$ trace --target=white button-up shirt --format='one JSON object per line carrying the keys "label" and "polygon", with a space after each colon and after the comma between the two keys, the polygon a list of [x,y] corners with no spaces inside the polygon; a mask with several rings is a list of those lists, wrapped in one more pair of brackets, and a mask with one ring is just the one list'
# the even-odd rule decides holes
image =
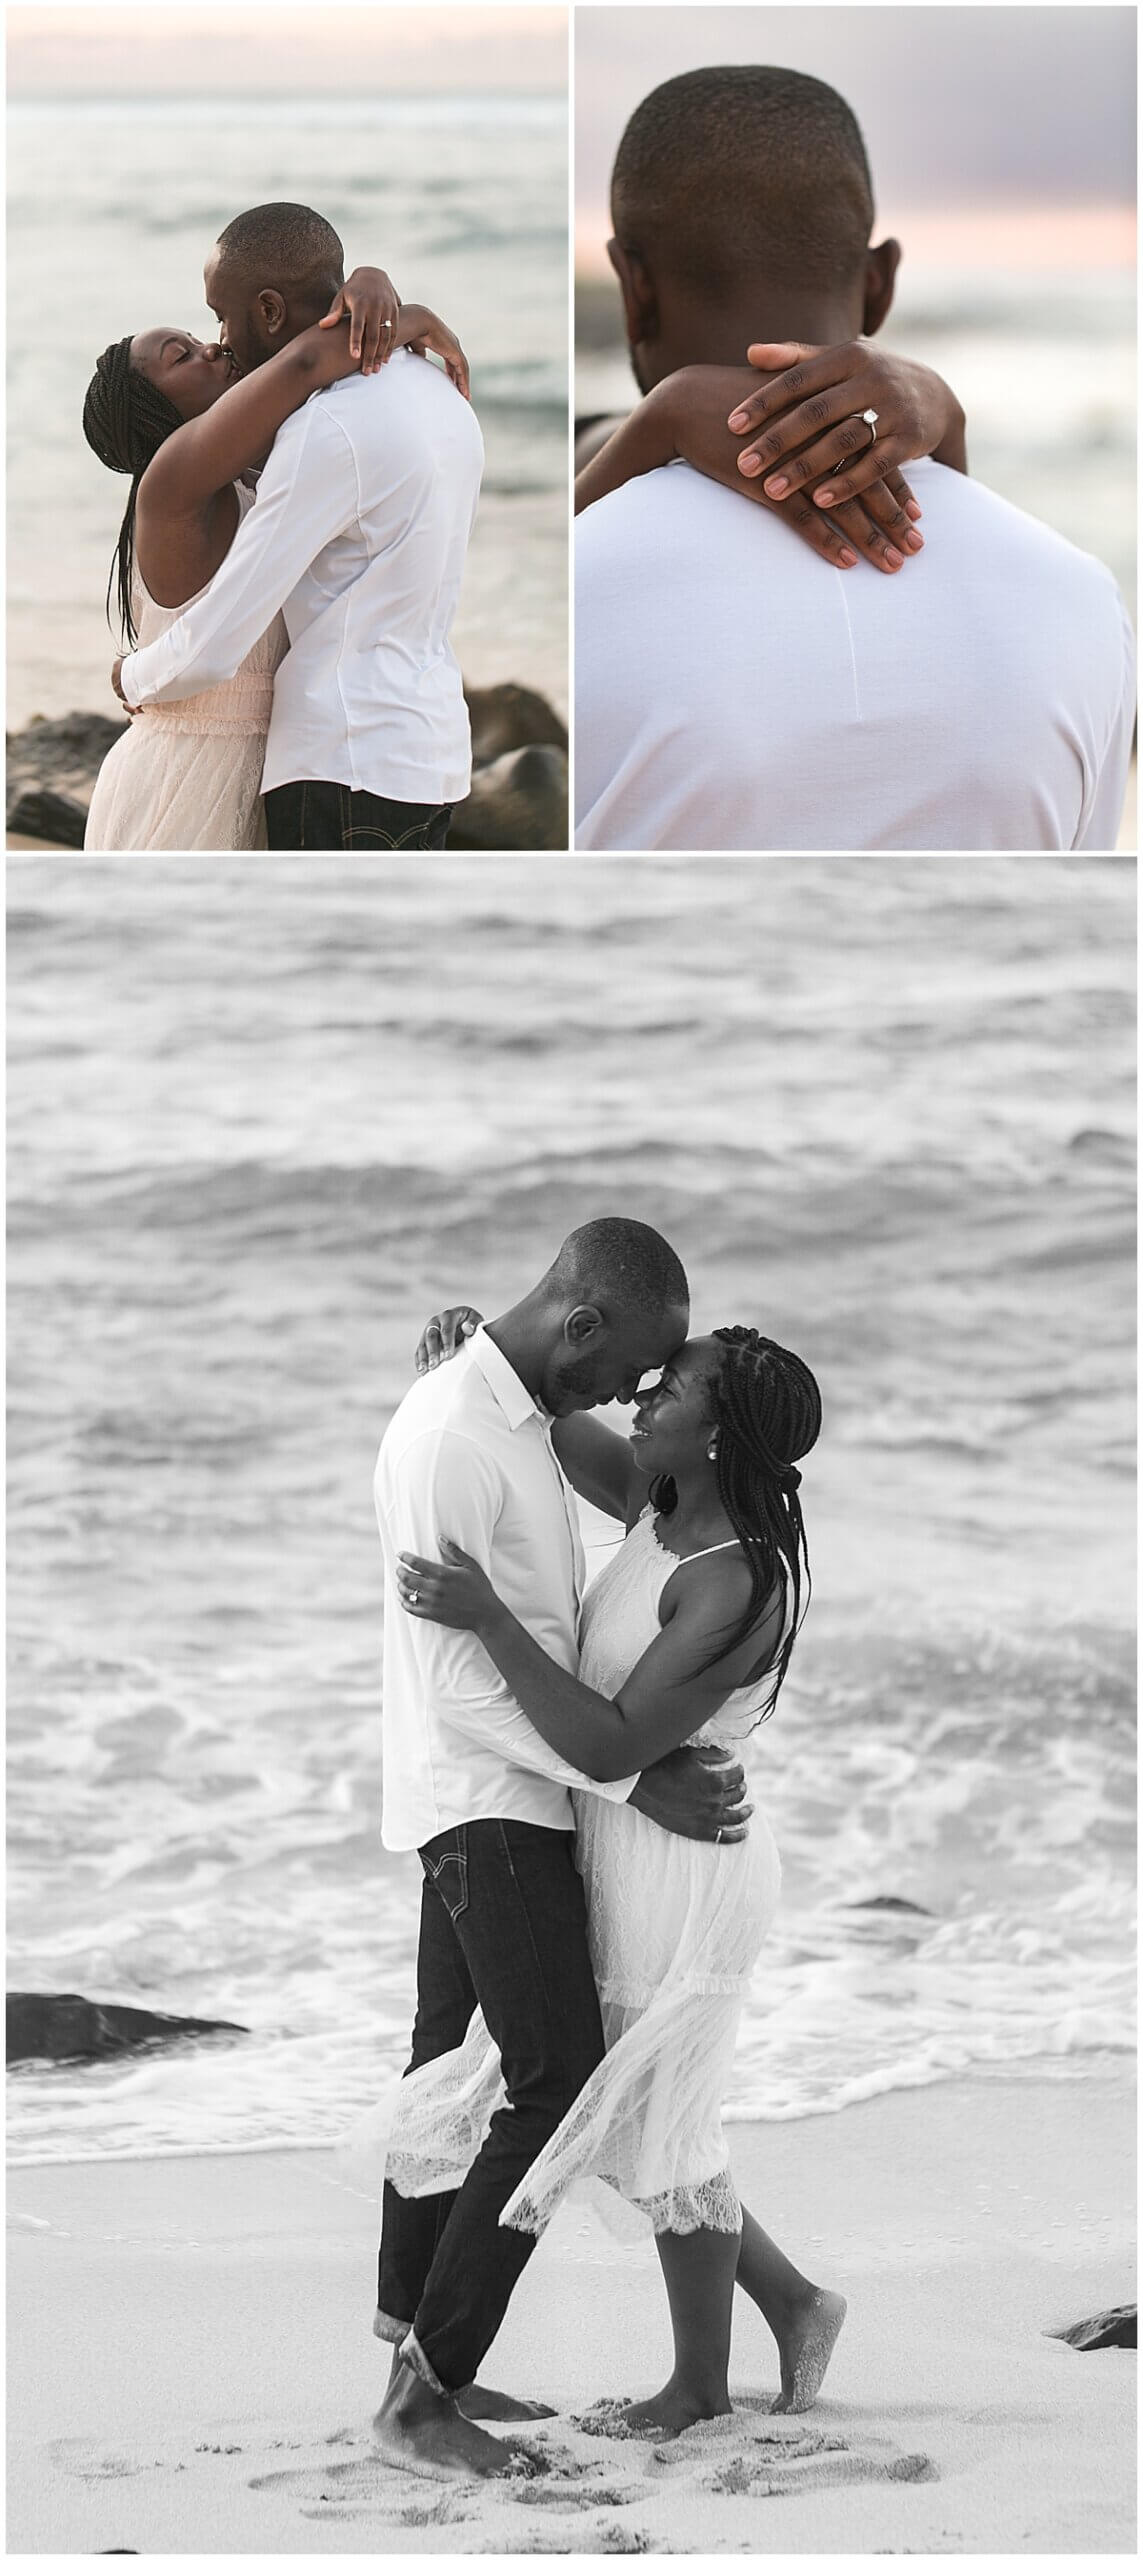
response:
{"label": "white button-up shirt", "polygon": [[907,465],[923,514],[924,549],[897,574],[829,568],[773,514],[679,463],[643,474],[580,514],[576,523],[576,844],[585,850],[813,851],[1114,849],[1129,769],[1135,700],[1133,632],[1108,569],[977,482],[927,459]]}
{"label": "white button-up shirt", "polygon": [[584,1579],[584,1559],[573,1495],[551,1446],[550,1423],[497,1345],[481,1328],[456,1356],[414,1383],[384,1434],[375,1475],[375,1504],[385,1560],[383,1747],[383,1843],[394,1850],[420,1846],[444,1830],[477,1818],[513,1819],[560,1831],[574,1828],[569,1787],[626,1800],[638,1778],[597,1785],[548,1747],[528,1720],[476,1635],[413,1618],[400,1605],[394,1573],[399,1551],[437,1556],[444,1535],[479,1561],[505,1602],[552,1659],[574,1675],[578,1668],[577,1626]]}
{"label": "white button-up shirt", "polygon": [[435,365],[400,349],[376,376],[353,375],[315,395],[280,427],[251,508],[209,589],[159,638],[123,660],[124,697],[134,705],[181,700],[229,680],[281,608],[291,645],[276,675],[262,789],[300,780],[324,780],[410,803],[439,806],[465,797],[471,778],[470,735],[461,675],[449,642],[484,461],[481,433],[470,405]]}

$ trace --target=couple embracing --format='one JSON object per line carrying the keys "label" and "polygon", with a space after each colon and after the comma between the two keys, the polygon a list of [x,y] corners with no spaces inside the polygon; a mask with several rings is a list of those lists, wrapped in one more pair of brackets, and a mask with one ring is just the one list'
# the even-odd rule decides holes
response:
{"label": "couple embracing", "polygon": [[[400,2466],[486,2475],[508,2468],[515,2448],[477,2422],[553,2414],[484,2389],[475,2379],[536,2239],[575,2180],[600,2176],[644,2212],[654,2232],[669,2301],[676,2362],[664,2389],[622,2411],[631,2432],[672,2432],[725,2411],[734,2286],[760,2308],[780,2349],[779,2411],[806,2409],[818,2391],[846,2305],[802,2276],[738,2201],[720,2119],[743,1996],[778,1897],[779,1860],[765,1820],[751,1810],[734,1748],[775,1704],[809,1593],[799,1467],[821,1426],[817,1383],[797,1355],[741,1325],[688,1339],[689,1289],[681,1261],[661,1236],[641,1223],[608,1217],[575,1230],[531,1291],[494,1322],[454,1309],[421,1338],[418,1378],[384,1435],[374,1487],[386,1572],[383,1750],[386,1846],[418,1850],[423,1879],[412,2063],[386,2116],[388,2140],[375,2333],[394,2347],[391,2378],[374,2426],[384,2457]],[[626,1537],[586,1594],[575,1493],[625,1526]],[[612,1400],[637,1407],[629,1440],[590,1415]]]}
{"label": "couple embracing", "polygon": [[133,723],[105,760],[92,799],[84,844],[91,850],[403,850],[444,846],[453,805],[469,791],[471,741],[461,675],[449,641],[484,458],[463,352],[452,332],[423,305],[402,305],[386,273],[363,267],[344,282],[341,240],[312,208],[279,202],[250,209],[227,226],[207,258],[203,291],[220,325],[217,343],[172,326],[144,330],[105,349],[85,398],[84,433],[101,462],[132,481],[113,570],[127,651],[112,678]]}

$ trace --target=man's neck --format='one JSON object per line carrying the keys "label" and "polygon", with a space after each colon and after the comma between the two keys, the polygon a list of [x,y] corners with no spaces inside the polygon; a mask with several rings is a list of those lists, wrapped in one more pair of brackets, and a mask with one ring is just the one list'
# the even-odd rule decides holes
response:
{"label": "man's neck", "polygon": [[661,301],[659,330],[654,340],[642,342],[637,352],[637,373],[645,391],[682,366],[693,364],[745,365],[748,344],[793,340],[818,345],[840,344],[860,334],[863,312],[853,298],[768,289],[729,305],[714,305],[690,296],[664,296]]}
{"label": "man's neck", "polygon": [[519,1377],[529,1394],[536,1398],[544,1368],[544,1344],[537,1331],[535,1302],[528,1297],[501,1316],[485,1323],[484,1329]]}

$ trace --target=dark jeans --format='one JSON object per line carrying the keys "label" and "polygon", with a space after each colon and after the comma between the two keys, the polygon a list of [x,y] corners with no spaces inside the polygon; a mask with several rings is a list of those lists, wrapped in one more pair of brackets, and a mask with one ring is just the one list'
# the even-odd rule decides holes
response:
{"label": "dark jeans", "polygon": [[412,2069],[461,2044],[477,2002],[500,2053],[508,2103],[496,2111],[482,2149],[458,2192],[408,2199],[385,2182],[378,2290],[379,2311],[390,2321],[413,2324],[417,2341],[442,2389],[453,2394],[472,2380],[504,2317],[511,2293],[536,2242],[532,2236],[499,2226],[500,2212],[603,2056],[602,2028],[587,1942],[585,1900],[574,1858],[574,1835],[515,1821],[480,1820],[441,1834],[419,1851],[424,1872]]}
{"label": "dark jeans", "polygon": [[270,790],[264,796],[269,849],[338,851],[440,849],[445,846],[452,812],[451,806],[408,804],[323,780],[303,780]]}

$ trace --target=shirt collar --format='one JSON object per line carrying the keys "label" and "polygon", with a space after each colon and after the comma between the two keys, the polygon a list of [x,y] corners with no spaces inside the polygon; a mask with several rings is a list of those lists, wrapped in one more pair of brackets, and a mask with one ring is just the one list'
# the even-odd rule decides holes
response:
{"label": "shirt collar", "polygon": [[503,1412],[510,1428],[513,1432],[529,1420],[538,1419],[546,1426],[550,1418],[529,1392],[513,1367],[482,1325],[468,1340],[469,1354],[483,1374]]}

